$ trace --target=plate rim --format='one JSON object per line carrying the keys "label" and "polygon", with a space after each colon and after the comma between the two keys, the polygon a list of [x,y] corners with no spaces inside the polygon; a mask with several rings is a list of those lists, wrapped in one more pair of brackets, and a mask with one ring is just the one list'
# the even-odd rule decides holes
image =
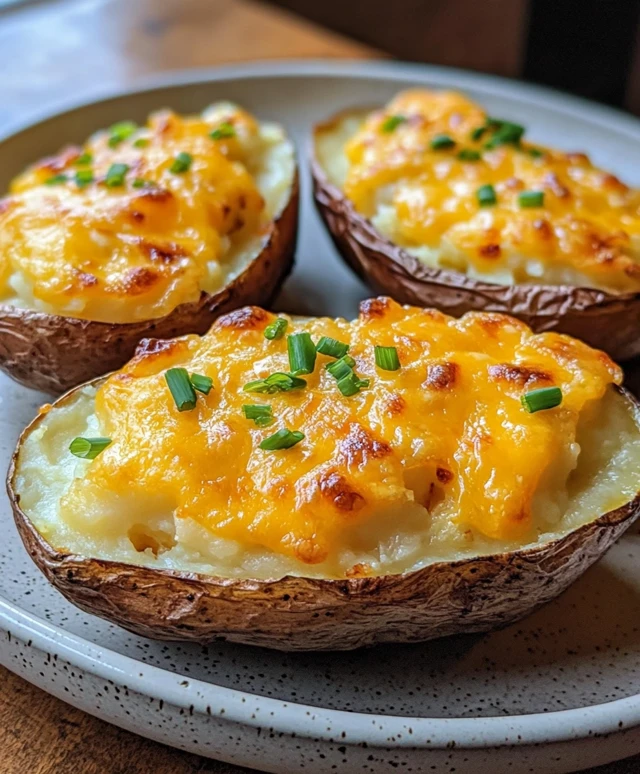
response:
{"label": "plate rim", "polygon": [[[284,701],[185,677],[95,644],[50,623],[0,596],[0,628],[103,679],[124,683],[142,695],[153,696],[185,709],[214,714],[214,706],[224,707],[224,720],[259,728],[265,719],[278,732],[334,742],[339,735],[341,744],[385,747],[446,748],[452,745],[464,749],[556,743],[627,730],[640,724],[640,694],[608,702],[544,713],[468,718],[437,718],[366,714]],[[216,67],[173,70],[135,78],[127,88],[92,89],[69,100],[58,101],[0,127],[0,143],[58,116],[123,97],[169,88],[244,78],[256,80],[273,78],[330,77],[350,79],[429,80],[441,86],[470,89],[530,106],[537,105],[603,129],[624,134],[634,141],[640,141],[640,120],[610,107],[542,86],[459,69],[411,63],[364,60],[285,59],[281,60],[260,60]]]}

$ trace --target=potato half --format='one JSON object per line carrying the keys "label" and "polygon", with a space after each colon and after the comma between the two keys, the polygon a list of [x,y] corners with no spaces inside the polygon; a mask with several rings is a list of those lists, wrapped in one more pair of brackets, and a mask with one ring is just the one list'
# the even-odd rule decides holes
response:
{"label": "potato half", "polygon": [[[389,294],[400,302],[437,308],[456,317],[470,310],[506,313],[522,319],[536,332],[555,330],[575,336],[608,353],[618,361],[628,359],[640,353],[640,294],[637,289],[637,273],[615,290],[588,281],[577,272],[557,270],[553,280],[545,284],[544,273],[539,281],[530,275],[524,282],[492,280],[491,271],[473,272],[460,268],[467,260],[461,253],[437,241],[422,250],[432,258],[439,252],[439,259],[425,261],[418,250],[412,250],[392,238],[393,223],[384,234],[380,224],[386,217],[366,217],[345,194],[343,187],[348,167],[345,146],[373,115],[385,119],[382,110],[372,114],[370,109],[355,109],[340,113],[315,127],[312,138],[311,161],[315,202],[339,252],[352,269],[375,291]],[[541,253],[557,228],[558,235],[570,229],[562,223],[545,218],[544,210],[538,221],[533,220],[534,210],[527,210],[533,219],[526,225],[530,233],[520,234],[506,247],[499,237],[489,237],[481,245],[482,229],[466,236],[478,251],[489,250],[516,258],[519,272],[524,274],[527,266],[536,264],[534,249],[531,262],[517,255],[518,238],[530,238],[541,242]],[[638,236],[614,229],[591,234],[586,227],[580,233],[581,247],[576,239],[576,250],[603,266],[622,257],[638,246]],[[450,155],[467,176],[477,176],[476,188],[484,182],[479,163],[457,161],[455,147],[439,154],[434,164]],[[630,191],[612,175],[594,170],[603,176],[603,183],[594,182],[595,188],[609,186],[612,200]],[[547,182],[546,201],[570,191],[559,182],[550,165]],[[459,116],[467,109],[473,110],[479,124],[485,118],[481,110],[458,95],[451,95],[461,101]],[[384,180],[380,185],[380,196],[388,200],[392,181]],[[577,164],[589,164],[584,154],[573,154]],[[523,187],[523,182],[514,177],[504,184]],[[489,207],[477,217],[490,218]],[[479,209],[472,195],[469,209]],[[545,157],[534,161],[540,166],[546,164]],[[415,206],[407,193],[408,208]],[[405,99],[408,104],[413,98],[410,91]],[[461,178],[463,188],[471,183]],[[625,243],[618,254],[620,240]]]}
{"label": "potato half", "polygon": [[[0,368],[24,385],[55,395],[125,364],[145,336],[168,338],[191,332],[204,333],[217,316],[248,303],[269,305],[293,266],[297,231],[299,192],[294,146],[282,128],[274,124],[261,124],[231,103],[218,103],[199,116],[184,118],[168,111],[153,115],[146,126],[129,129],[129,121],[93,136],[84,148],[68,148],[34,166],[14,182],[10,194],[0,202],[0,241],[4,262],[0,259]],[[242,185],[248,187],[260,216],[243,226],[237,216],[244,207]],[[106,180],[118,161],[129,168],[122,185],[111,187]],[[192,166],[184,172],[174,167],[180,150]],[[206,264],[206,281],[194,277],[193,267]],[[86,184],[74,176],[85,172],[93,178]],[[247,176],[239,185],[228,175]],[[33,290],[39,282],[47,294]],[[226,165],[222,174],[216,164]]]}
{"label": "potato half", "polygon": [[[561,593],[609,548],[640,514],[640,410],[635,397],[611,383],[584,414],[570,443],[558,422],[573,422],[573,402],[533,420],[519,407],[517,378],[531,384],[545,375],[531,366],[509,367],[460,352],[457,369],[437,361],[422,379],[421,365],[402,374],[370,370],[360,335],[380,334],[380,315],[386,312],[402,327],[405,313],[437,333],[452,327],[461,335],[481,335],[480,325],[527,342],[529,334],[504,317],[428,318],[381,301],[371,302],[351,343],[359,372],[370,377],[370,384],[355,396],[343,397],[320,363],[303,391],[255,396],[306,434],[297,447],[274,452],[262,451],[257,443],[277,427],[257,428],[239,410],[253,395],[241,390],[258,350],[262,368],[286,361],[286,341],[265,342],[262,330],[273,318],[256,309],[221,317],[205,339],[148,343],[123,373],[79,387],[43,410],[20,438],[8,475],[8,490],[18,530],[32,559],[56,588],[79,607],[146,637],[207,643],[218,638],[283,650],[343,650],[385,642],[414,642],[454,634],[486,631],[515,621]],[[432,466],[432,455],[408,437],[415,431],[438,448],[440,431],[429,441],[415,407],[439,413],[442,399],[448,402],[447,425],[483,364],[489,363],[488,400],[497,389],[512,420],[543,434],[552,429],[558,454],[541,479],[531,506],[538,526],[520,535],[517,486],[511,531],[501,534],[480,514],[480,531],[450,511],[446,491],[468,467],[457,455],[474,452],[472,443]],[[139,464],[147,471],[159,454],[152,446],[167,421],[175,432],[188,431],[169,467],[178,469],[180,490],[198,468],[200,444],[209,443],[203,474],[222,496],[218,524],[211,533],[200,518],[178,518],[165,506],[162,471],[153,495],[135,489],[130,459],[120,471],[120,448],[140,448]],[[249,356],[210,361],[215,387],[207,399],[200,396],[197,411],[177,414],[164,385],[165,368],[188,357],[203,372],[201,353],[226,341]],[[87,477],[96,463],[73,458],[67,449],[74,436],[105,433],[97,416],[125,393],[126,423],[109,429],[127,440],[124,447],[112,446],[116,468],[96,468],[97,491]],[[576,341],[538,337],[542,358],[554,348],[561,363],[573,355],[592,357]],[[320,320],[288,322],[291,327],[347,338],[349,322]],[[526,442],[517,464],[525,480],[538,481],[533,461],[546,458]],[[263,533],[257,521],[246,532],[242,512],[255,506],[276,518]],[[612,365],[602,353],[593,353],[591,380],[603,378]],[[405,328],[397,331],[401,359],[416,346]],[[146,426],[134,442],[131,422],[144,403]],[[489,462],[490,477],[509,490],[511,472],[494,470]],[[67,494],[75,486],[88,507],[69,509]],[[492,454],[487,421],[478,431],[477,442]],[[316,515],[314,550],[303,531]],[[408,380],[403,395],[388,392],[400,378]],[[580,377],[568,389],[590,389]],[[504,457],[508,437],[494,448]],[[289,537],[303,535],[294,550]],[[195,480],[197,498],[207,493]],[[361,422],[341,421],[349,412]],[[288,513],[294,497],[298,515]],[[403,436],[409,451],[400,454]]]}

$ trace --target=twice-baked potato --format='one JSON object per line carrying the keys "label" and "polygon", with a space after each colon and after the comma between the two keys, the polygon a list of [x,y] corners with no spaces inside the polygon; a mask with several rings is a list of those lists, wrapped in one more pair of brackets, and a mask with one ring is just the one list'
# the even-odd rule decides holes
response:
{"label": "twice-baked potato", "polygon": [[435,307],[456,316],[470,310],[508,313],[526,322],[535,332],[555,330],[576,336],[622,360],[640,354],[640,192],[627,186],[613,175],[594,167],[583,153],[559,152],[523,141],[523,126],[488,116],[479,106],[457,93],[414,89],[400,94],[383,109],[346,111],[314,128],[312,168],[317,206],[340,252],[355,271],[377,291],[388,293],[401,302]]}
{"label": "twice-baked potato", "polygon": [[13,181],[9,194],[0,201],[0,367],[23,384],[55,394],[126,364],[144,336],[172,337],[192,332],[204,333],[218,315],[248,303],[268,304],[292,267],[296,239],[298,204],[298,182],[294,147],[280,126],[261,122],[231,103],[217,103],[196,116],[180,116],[166,109],[153,115],[143,127],[126,120],[92,136],[83,147],[70,147],[34,165]]}
{"label": "twice-baked potato", "polygon": [[358,320],[279,318],[253,306],[220,317],[206,336],[142,342],[134,359],[121,371],[73,390],[40,413],[20,438],[7,481],[17,525],[29,554],[51,582],[73,603],[139,634],[155,638],[207,642],[217,638],[281,649],[348,649],[380,642],[406,642],[494,628],[519,618],[561,593],[637,518],[640,506],[640,415],[636,400],[619,387],[622,372],[605,354],[559,333],[534,334],[524,323],[500,314],[469,313],[459,319],[380,298],[363,302]]}

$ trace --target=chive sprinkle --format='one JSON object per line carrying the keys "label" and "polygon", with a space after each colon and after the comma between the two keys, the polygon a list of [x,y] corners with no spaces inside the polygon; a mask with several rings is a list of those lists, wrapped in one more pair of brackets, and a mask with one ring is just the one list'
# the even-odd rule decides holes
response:
{"label": "chive sprinkle", "polygon": [[213,387],[213,378],[203,375],[194,373],[190,377],[191,384],[195,390],[205,395],[208,395]]}
{"label": "chive sprinkle", "polygon": [[486,184],[477,189],[476,196],[480,206],[489,206],[497,204],[497,196],[494,187],[490,184]]}
{"label": "chive sprinkle", "polygon": [[431,150],[442,150],[451,148],[455,146],[455,141],[449,136],[445,134],[441,134],[433,137],[430,143]]}
{"label": "chive sprinkle", "polygon": [[526,149],[526,153],[533,158],[539,158],[545,156],[545,151],[539,148],[534,147],[530,147]]}
{"label": "chive sprinkle", "polygon": [[260,427],[266,426],[272,423],[274,420],[272,413],[272,407],[269,405],[249,404],[251,405],[243,405],[242,408],[245,418],[253,420],[256,425]]}
{"label": "chive sprinkle", "polygon": [[122,142],[130,137],[138,128],[134,122],[128,121],[123,121],[115,124],[110,127],[109,132],[110,134],[108,142],[110,147],[117,147]]}
{"label": "chive sprinkle", "polygon": [[170,172],[177,174],[181,174],[186,172],[190,169],[193,159],[192,155],[186,152],[180,152],[175,158],[170,168]]}
{"label": "chive sprinkle", "polygon": [[351,373],[353,368],[355,365],[355,360],[347,355],[331,363],[326,366],[328,372],[338,381]]}
{"label": "chive sprinkle", "polygon": [[209,136],[214,140],[228,139],[236,136],[236,131],[234,126],[230,122],[226,121],[221,123],[218,127],[211,132]]}
{"label": "chive sprinkle", "polygon": [[105,180],[105,184],[109,187],[119,187],[124,185],[125,177],[129,167],[127,164],[121,163],[114,163],[108,169]]}
{"label": "chive sprinkle", "polygon": [[63,183],[67,181],[67,175],[61,173],[51,177],[45,181],[45,185],[58,185]]}
{"label": "chive sprinkle", "polygon": [[92,153],[87,152],[83,152],[74,162],[76,166],[84,166],[92,163],[93,159]]}
{"label": "chive sprinkle", "polygon": [[111,439],[102,437],[90,438],[76,437],[71,443],[68,450],[75,456],[84,459],[93,460],[112,443]]}
{"label": "chive sprinkle", "polygon": [[195,408],[197,399],[194,387],[185,368],[171,368],[165,374],[165,378],[177,408],[181,412],[193,410]]}
{"label": "chive sprinkle", "polygon": [[361,388],[365,388],[369,386],[370,381],[367,379],[360,379],[352,370],[350,373],[342,378],[338,379],[337,384],[339,390],[344,396],[349,397],[359,392]]}
{"label": "chive sprinkle", "polygon": [[472,162],[477,161],[481,159],[481,153],[475,150],[469,149],[462,149],[457,153],[457,158],[463,161]]}
{"label": "chive sprinkle", "polygon": [[265,439],[260,443],[260,449],[267,451],[273,451],[287,449],[293,447],[305,438],[304,434],[299,431],[294,431],[284,428]]}
{"label": "chive sprinkle", "polygon": [[375,359],[376,364],[380,369],[388,371],[398,371],[401,367],[396,347],[391,346],[388,347],[376,345],[374,349]]}
{"label": "chive sprinkle", "polygon": [[492,149],[504,144],[510,144],[519,145],[521,139],[525,132],[525,127],[514,123],[493,118],[487,118],[487,125],[495,132],[484,146],[487,149]]}
{"label": "chive sprinkle", "polygon": [[381,131],[385,133],[390,133],[394,131],[398,126],[407,121],[406,117],[402,115],[393,115],[386,118],[383,122],[381,126]]}
{"label": "chive sprinkle", "polygon": [[336,358],[341,358],[349,351],[349,345],[333,338],[324,336],[323,335],[316,345],[316,350],[321,354]]}
{"label": "chive sprinkle", "polygon": [[82,188],[91,183],[94,179],[93,173],[91,169],[84,169],[78,170],[75,174],[74,179],[77,186]]}
{"label": "chive sprinkle", "polygon": [[480,126],[473,129],[470,134],[470,139],[474,141],[480,140],[487,130],[487,126]]}
{"label": "chive sprinkle", "polygon": [[154,184],[150,181],[145,181],[144,179],[140,178],[136,178],[132,183],[132,187],[135,188],[140,188],[149,187],[153,185]]}
{"label": "chive sprinkle", "polygon": [[550,409],[560,405],[563,397],[560,387],[546,387],[524,393],[521,397],[521,401],[522,405],[527,412],[532,413],[542,410]]}
{"label": "chive sprinkle", "polygon": [[144,148],[148,146],[150,141],[147,138],[141,137],[137,138],[133,143],[134,148]]}
{"label": "chive sprinkle", "polygon": [[530,190],[532,191],[522,191],[518,196],[518,202],[521,208],[534,208],[543,206],[544,200],[544,192]]}
{"label": "chive sprinkle", "polygon": [[292,374],[277,372],[264,379],[252,381],[244,385],[243,391],[252,393],[273,394],[277,392],[287,392],[293,390],[302,389],[307,386],[307,381]]}
{"label": "chive sprinkle", "polygon": [[268,340],[277,340],[282,338],[288,326],[288,322],[285,318],[278,317],[265,328],[264,335]]}
{"label": "chive sprinkle", "polygon": [[290,369],[293,374],[309,374],[313,372],[315,366],[316,356],[316,349],[308,332],[302,332],[287,336],[287,346]]}

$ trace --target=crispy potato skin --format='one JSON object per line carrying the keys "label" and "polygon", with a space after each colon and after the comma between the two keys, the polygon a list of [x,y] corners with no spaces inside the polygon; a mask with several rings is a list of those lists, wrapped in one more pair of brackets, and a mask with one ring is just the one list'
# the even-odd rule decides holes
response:
{"label": "crispy potato skin", "polygon": [[261,251],[241,274],[212,296],[203,292],[198,302],[180,305],[165,317],[137,323],[111,324],[65,317],[0,305],[0,368],[17,381],[29,387],[54,395],[58,395],[99,375],[118,369],[131,359],[140,340],[146,337],[166,339],[190,333],[204,334],[217,317],[238,307],[249,305],[268,306],[293,266],[298,224],[299,186],[296,173],[287,205],[274,222]]}
{"label": "crispy potato skin", "polygon": [[[484,632],[512,623],[559,595],[609,548],[640,515],[640,493],[630,502],[550,543],[521,551],[433,564],[414,572],[396,575],[328,580],[288,576],[272,581],[227,579],[191,573],[147,568],[55,551],[37,531],[20,506],[20,495],[15,488],[16,469],[22,442],[42,422],[42,414],[23,432],[9,468],[7,488],[18,530],[30,556],[47,578],[67,599],[88,613],[100,616],[142,636],[163,640],[208,643],[219,639],[287,651],[346,650],[383,643],[424,641],[454,634]],[[632,405],[640,422],[640,404],[626,390],[618,388]],[[73,400],[74,390],[58,400],[58,406]]]}
{"label": "crispy potato skin", "polygon": [[[640,354],[640,293],[613,294],[598,289],[583,287],[524,284],[508,286],[476,281],[461,273],[431,268],[378,232],[369,220],[358,213],[339,188],[330,183],[316,155],[313,141],[311,155],[311,169],[316,206],[340,254],[356,273],[377,293],[388,294],[401,303],[436,308],[457,317],[471,310],[505,313],[521,319],[536,332],[555,331],[571,335],[607,352],[615,361],[626,360]],[[315,127],[314,138],[318,132],[327,130],[342,120],[346,114],[342,113]]]}

